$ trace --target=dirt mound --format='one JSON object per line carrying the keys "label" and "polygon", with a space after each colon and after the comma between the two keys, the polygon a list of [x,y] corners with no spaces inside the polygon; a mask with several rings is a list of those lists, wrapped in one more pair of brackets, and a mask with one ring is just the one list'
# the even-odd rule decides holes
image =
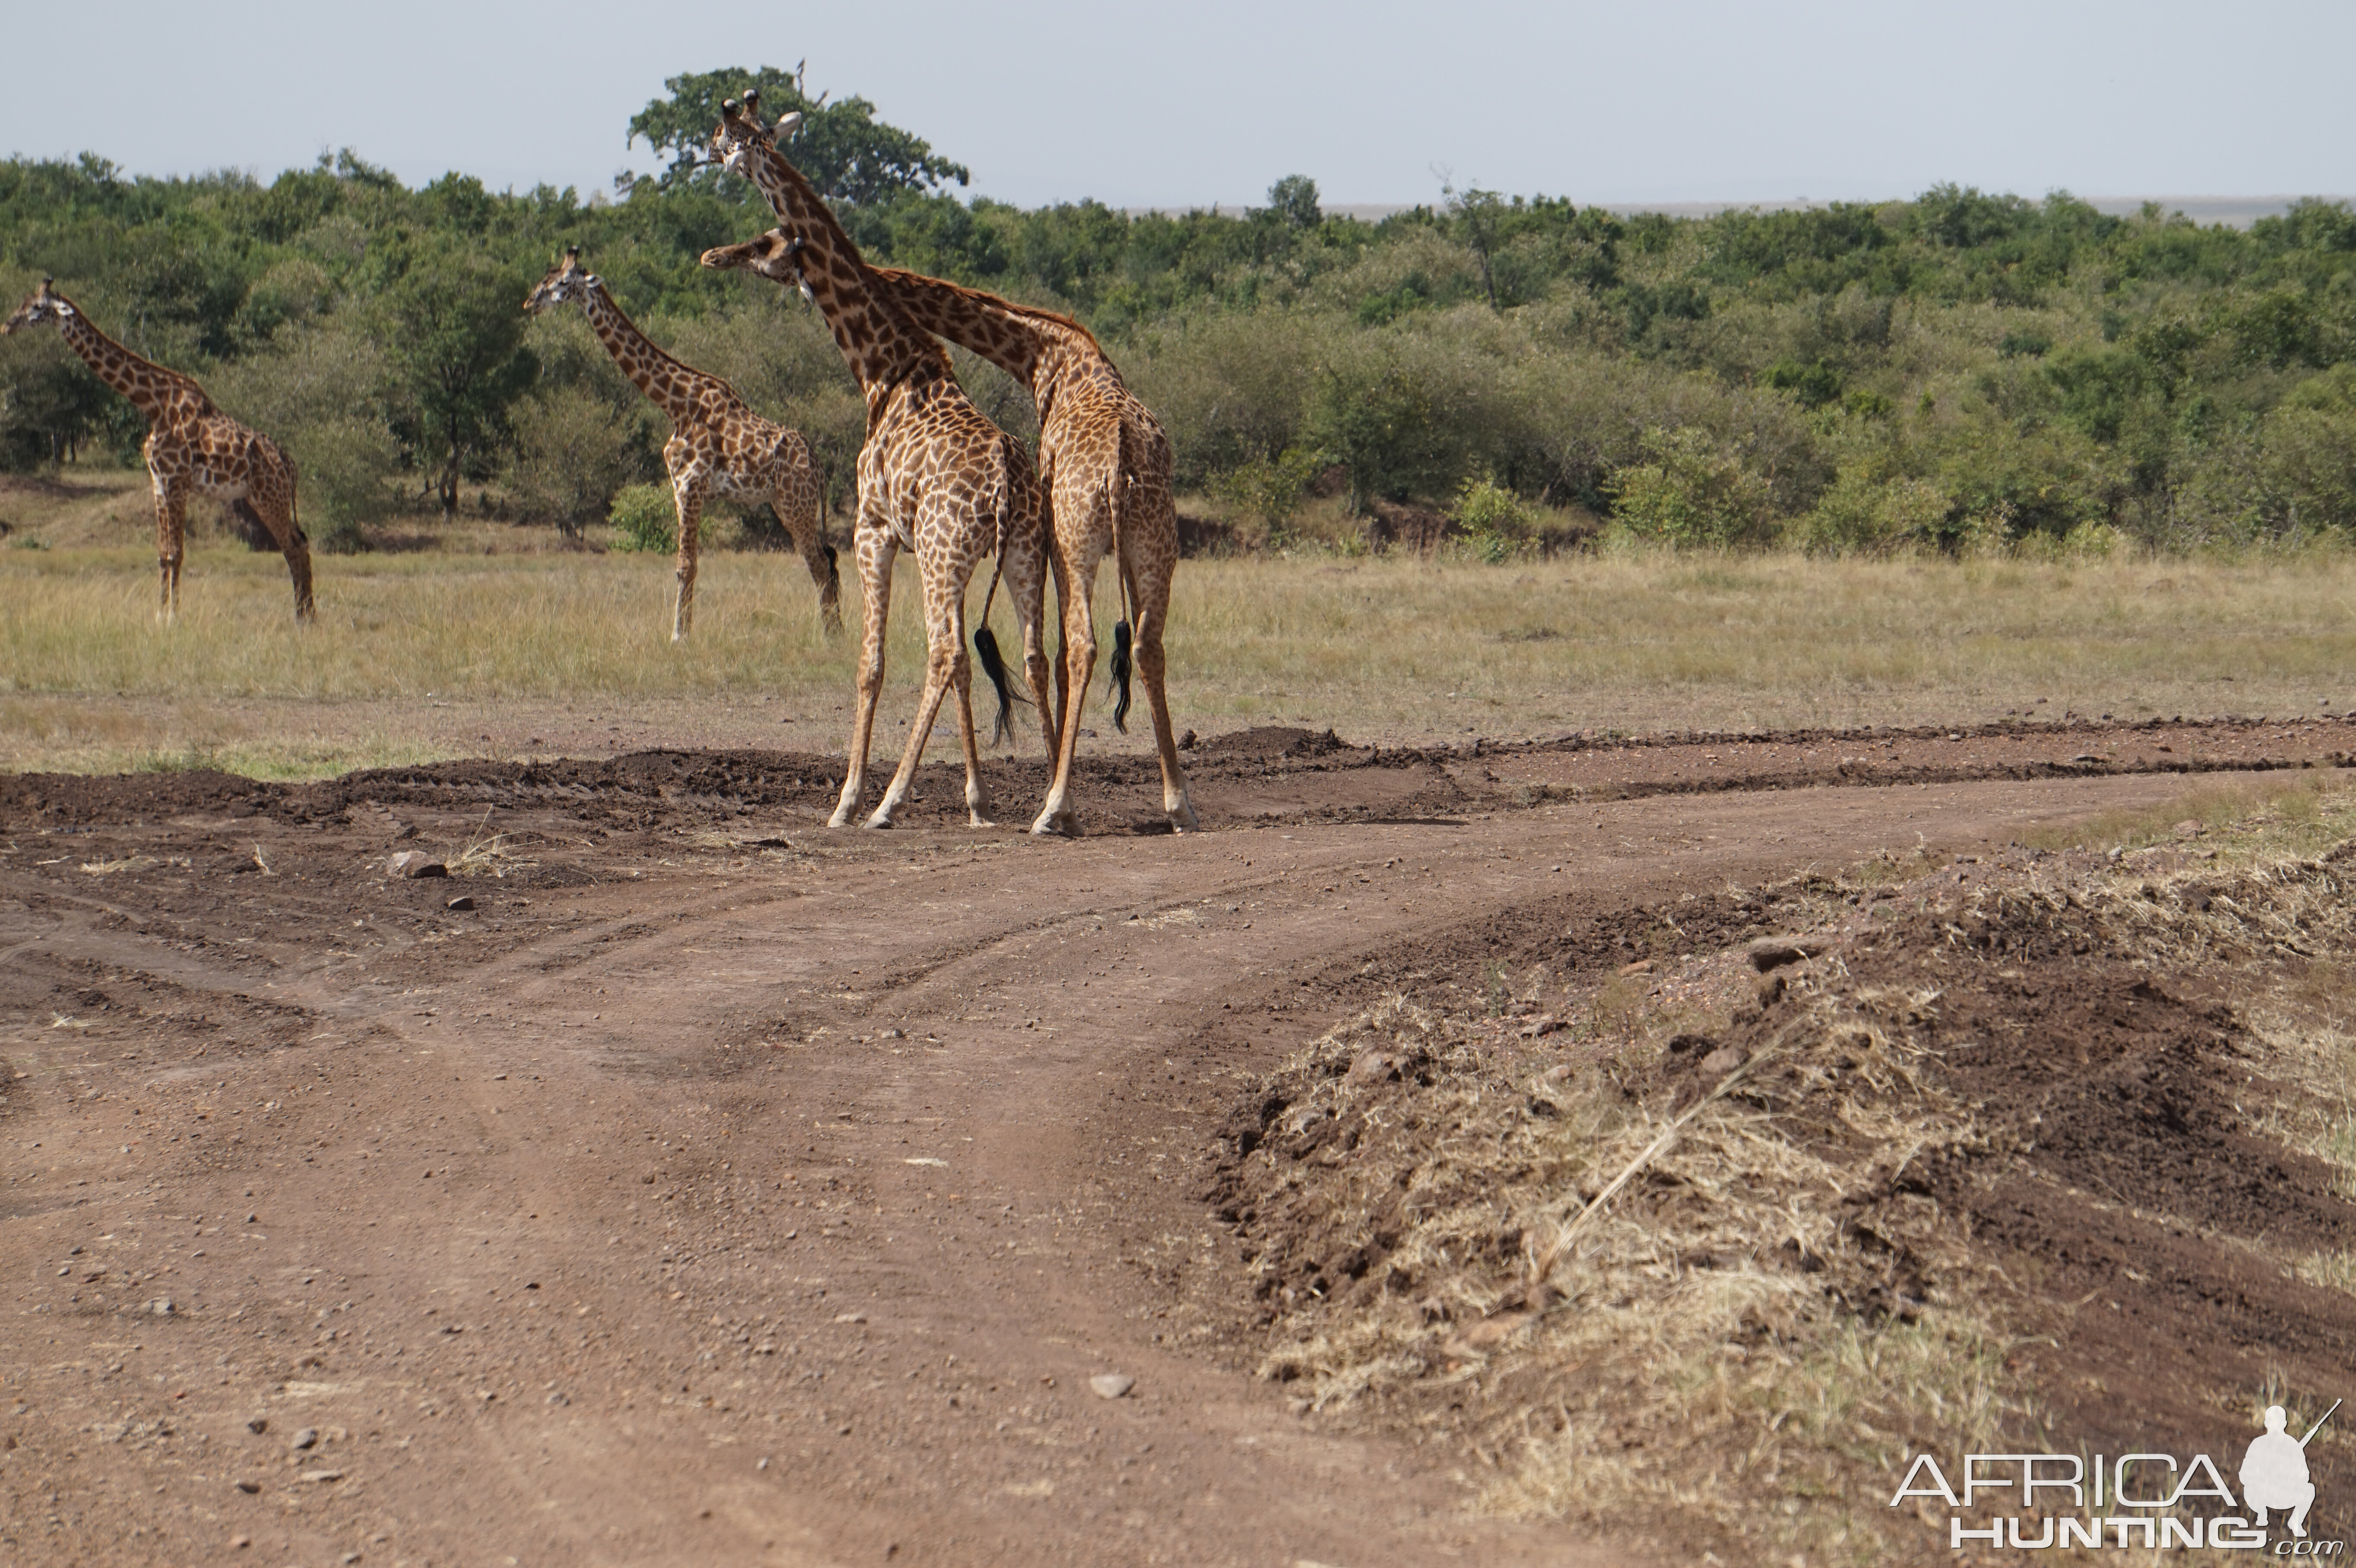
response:
{"label": "dirt mound", "polygon": [[1328,755],[1347,749],[1331,729],[1321,734],[1301,727],[1262,726],[1220,735],[1202,743],[1203,752],[1217,755],[1290,758]]}
{"label": "dirt mound", "polygon": [[[1716,1473],[1747,1404],[1851,1399],[1889,1455],[1795,1418],[1752,1454],[1761,1520],[1783,1487],[1841,1496],[1880,1483],[1898,1450],[1965,1453],[1969,1438],[2059,1451],[2239,1454],[2268,1400],[2319,1414],[2356,1352],[2356,1300],[2343,1285],[2356,1243],[2348,1168],[2316,1155],[2314,1104],[2345,1068],[2279,1024],[2280,993],[2330,979],[2356,939],[2336,859],[2138,880],[2092,858],[2012,851],[1890,885],[1818,879],[1582,919],[1567,898],[1443,933],[1354,982],[1393,995],[1258,1083],[1231,1107],[1209,1199],[1244,1246],[1264,1373],[1359,1420],[1451,1434],[1472,1452],[1521,1452],[1492,1494],[1505,1508],[1575,1507],[1622,1526],[1701,1482],[1664,1457],[1665,1444]],[[2343,1475],[2351,1451],[2328,1435],[2313,1445],[2319,1536],[2356,1531]],[[1740,1473],[1713,1481],[1730,1506],[1688,1515],[1687,1546],[1752,1544]],[[1822,956],[1754,977],[1739,941],[1815,921]],[[1707,1021],[1674,1012],[1655,967],[1754,992]],[[1613,989],[1649,987],[1658,1033],[1617,1046],[1596,1034]],[[1897,1336],[1871,1394],[1844,1388],[1829,1366],[1861,1332]],[[1516,998],[1534,973],[1547,990],[1568,976],[1590,1009]],[[1881,1522],[1893,1555],[1928,1552],[1912,1519]],[[1485,997],[1460,983],[1486,968]]]}

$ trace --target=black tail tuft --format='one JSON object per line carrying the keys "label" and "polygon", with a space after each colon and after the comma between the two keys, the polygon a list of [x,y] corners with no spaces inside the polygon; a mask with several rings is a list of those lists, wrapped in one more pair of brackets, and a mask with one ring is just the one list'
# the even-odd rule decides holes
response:
{"label": "black tail tuft", "polygon": [[1012,739],[1011,705],[1012,701],[1030,701],[1012,689],[1010,674],[990,626],[984,625],[976,629],[973,637],[978,664],[997,692],[998,707],[991,742],[993,747]]}
{"label": "black tail tuft", "polygon": [[1125,719],[1130,708],[1130,686],[1132,634],[1130,623],[1124,620],[1117,623],[1114,631],[1114,648],[1110,661],[1111,691],[1117,697],[1112,717],[1117,731],[1126,733]]}

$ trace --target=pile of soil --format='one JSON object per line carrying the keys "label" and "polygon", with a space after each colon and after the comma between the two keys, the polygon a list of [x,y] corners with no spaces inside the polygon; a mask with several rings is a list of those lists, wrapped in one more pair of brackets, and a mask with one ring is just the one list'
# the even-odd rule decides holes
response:
{"label": "pile of soil", "polygon": [[[2265,874],[2189,876],[2141,886],[2095,857],[2012,849],[1875,889],[1815,879],[1578,919],[1560,906],[1527,905],[1362,972],[1350,990],[1438,1010],[1423,1034],[1355,1025],[1258,1081],[1232,1104],[1207,1195],[1253,1267],[1251,1289],[1229,1296],[1241,1357],[1278,1379],[1332,1370],[1336,1350],[1408,1302],[1430,1327],[1420,1340],[1392,1338],[1383,1364],[1332,1413],[1342,1424],[1450,1433],[1474,1453],[1505,1446],[1523,1405],[1575,1413],[1613,1369],[1548,1365],[1526,1331],[1565,1306],[1533,1285],[1526,1218],[1530,1120],[1583,1114],[1559,1087],[1647,1108],[1659,1125],[1723,1082],[1731,1102],[1843,1171],[1845,1217],[1832,1243],[1751,1256],[1749,1265],[1808,1275],[1815,1298],[1791,1317],[1747,1319],[1739,1333],[1803,1349],[1832,1328],[1912,1322],[1933,1302],[1972,1305],[2002,1329],[2017,1452],[2211,1454],[2230,1477],[2267,1402],[2314,1417],[2343,1392],[2356,1346],[2356,1296],[2302,1279],[2299,1265],[2356,1250],[2347,1172],[2284,1142],[2277,1128],[2312,1120],[2314,1093],[2251,1029],[2248,1008],[2331,976],[2355,945],[2335,907],[2351,852]],[[1641,951],[1743,963],[1748,938],[1826,921],[1800,963],[1762,950],[1757,988],[1710,1027],[1595,1062],[1592,1044],[1500,994],[1481,1002],[1456,985],[1484,950],[1500,976],[1537,965],[1592,989]],[[1837,1013],[1904,1043],[1924,1146],[1897,1164],[1854,1124],[1894,1102],[1843,1078],[1851,1055],[1797,1050]],[[2327,1428],[2308,1448],[2319,1499],[2308,1527],[2317,1540],[2356,1533],[2356,1444]],[[1500,1214],[1488,1235],[1452,1235],[1440,1269],[1419,1218],[1482,1200],[1476,1177]],[[1691,1189],[1675,1171],[1655,1170],[1613,1201],[1662,1221],[1654,1245]],[[1556,1213],[1577,1212],[1602,1183],[1567,1159]],[[2205,928],[2179,947],[2163,938],[2178,915]],[[1912,1435],[1922,1448],[1963,1452],[1927,1425]],[[1684,1257],[1687,1269],[1730,1266],[1704,1252]]]}

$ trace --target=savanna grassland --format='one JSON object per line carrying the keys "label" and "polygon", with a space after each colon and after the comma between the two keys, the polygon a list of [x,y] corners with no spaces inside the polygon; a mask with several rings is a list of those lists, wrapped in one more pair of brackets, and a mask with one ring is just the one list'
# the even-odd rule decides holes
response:
{"label": "savanna grassland", "polygon": [[[1181,572],[1169,642],[1177,722],[1206,734],[1262,722],[1303,725],[1383,745],[1495,737],[2104,718],[2311,713],[2356,704],[2356,561],[2336,551],[2299,560],[1837,560],[1633,548],[1512,563],[1314,554],[1190,561]],[[0,767],[105,771],[205,763],[268,777],[317,776],[359,766],[503,752],[596,755],[658,741],[841,749],[856,641],[825,635],[799,560],[770,551],[720,554],[703,571],[698,628],[683,646],[669,642],[669,559],[648,554],[400,552],[331,559],[321,568],[319,624],[293,625],[278,559],[221,543],[194,551],[179,622],[157,625],[152,554],[131,544],[0,555]],[[891,624],[886,721],[904,718],[922,669],[921,628],[906,612]],[[1146,731],[1120,737],[1092,706],[1098,747],[1150,745]],[[993,616],[1010,646],[1013,619],[1001,603]],[[980,615],[986,575],[972,586],[969,613]],[[955,752],[945,714],[936,754]]]}

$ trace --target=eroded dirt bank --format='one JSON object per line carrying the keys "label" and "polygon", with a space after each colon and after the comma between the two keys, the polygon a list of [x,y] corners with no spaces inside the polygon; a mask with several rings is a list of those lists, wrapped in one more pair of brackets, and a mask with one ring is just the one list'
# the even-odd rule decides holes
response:
{"label": "eroded dirt bank", "polygon": [[[1219,1326],[1156,1283],[1173,1246],[1244,1268],[1238,1239],[1204,1200],[1207,1167],[1243,1082],[1365,999],[1403,947],[1469,966],[1521,924],[1589,933],[1610,952],[1630,908],[1903,846],[2003,843],[2032,823],[2168,798],[2184,781],[2072,761],[2102,748],[2040,731],[2072,756],[1976,758],[1977,781],[1841,785],[1856,738],[1799,738],[1767,789],[1694,788],[1708,747],[1376,755],[1292,731],[1210,741],[1198,753],[1196,799],[1213,832],[1049,843],[948,826],[956,791],[931,773],[911,830],[884,837],[823,832],[824,759],[673,752],[594,764],[455,764],[284,787],[206,775],[0,780],[0,1136],[5,1146],[0,1528],[15,1549],[76,1562],[652,1563],[1581,1563],[1622,1560],[1612,1543],[1474,1518],[1446,1456],[1303,1422],[1277,1389],[1236,1371]],[[2281,726],[2201,733],[2214,763],[2325,763],[2347,735]],[[1097,768],[1083,805],[1098,830],[1148,815],[1141,771]],[[386,857],[415,848],[474,874],[388,880]],[[1000,766],[1005,819],[1027,816],[1036,771]],[[1136,1380],[1119,1399],[1090,1390],[1106,1372]]]}

